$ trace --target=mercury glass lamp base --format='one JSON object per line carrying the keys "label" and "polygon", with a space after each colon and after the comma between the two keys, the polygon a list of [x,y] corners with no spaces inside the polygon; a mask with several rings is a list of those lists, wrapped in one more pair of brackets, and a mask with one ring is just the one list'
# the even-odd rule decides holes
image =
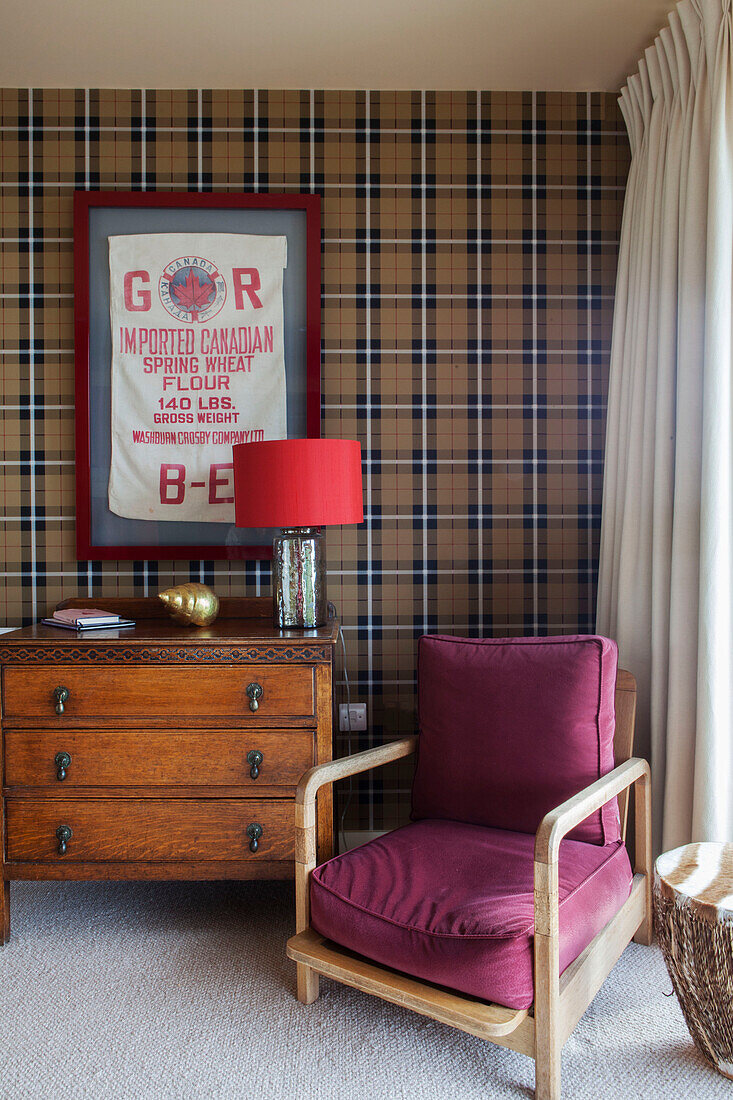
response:
{"label": "mercury glass lamp base", "polygon": [[319,528],[285,528],[273,539],[272,580],[274,624],[280,628],[313,628],[327,621],[324,536]]}

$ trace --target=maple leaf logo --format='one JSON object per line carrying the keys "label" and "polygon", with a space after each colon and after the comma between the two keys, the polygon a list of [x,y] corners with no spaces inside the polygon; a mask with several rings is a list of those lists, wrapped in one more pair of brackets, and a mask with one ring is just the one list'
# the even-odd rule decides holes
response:
{"label": "maple leaf logo", "polygon": [[180,308],[189,313],[192,321],[197,321],[200,312],[210,305],[214,297],[216,289],[214,283],[209,280],[201,280],[194,272],[193,268],[189,268],[187,276],[184,282],[171,284],[171,292]]}

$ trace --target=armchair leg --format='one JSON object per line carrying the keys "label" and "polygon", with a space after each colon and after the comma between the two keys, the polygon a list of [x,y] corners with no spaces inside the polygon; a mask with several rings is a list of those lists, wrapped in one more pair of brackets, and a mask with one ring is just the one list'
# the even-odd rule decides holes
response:
{"label": "armchair leg", "polygon": [[[535,1100],[561,1100],[561,1060],[562,1044],[560,1040],[558,1026],[559,1004],[552,987],[552,981],[547,982],[547,970],[541,966],[539,982],[536,978],[535,1002]],[[543,949],[546,945],[540,944],[540,953],[544,953]]]}
{"label": "armchair leg", "polygon": [[633,937],[633,942],[642,945],[651,946],[653,942],[653,912],[651,896],[651,877],[647,876],[646,888],[645,911],[645,916],[642,923]]}
{"label": "armchair leg", "polygon": [[645,918],[633,938],[636,943],[650,946],[653,942],[652,869],[652,839],[650,778],[647,773],[637,781],[634,787],[635,809],[635,872],[646,875],[645,892]]}
{"label": "armchair leg", "polygon": [[311,1004],[316,1001],[319,995],[319,973],[304,964],[296,963],[297,997],[298,1001],[306,1005]]}
{"label": "armchair leg", "polygon": [[555,1058],[549,1058],[538,1055],[535,1064],[535,1100],[561,1100],[561,1060],[559,1049]]}
{"label": "armchair leg", "polygon": [[[310,875],[315,865],[315,818],[313,817],[310,830],[300,842],[306,855],[306,861],[296,861],[295,868],[296,918],[296,929],[299,933],[305,931],[310,925]],[[319,973],[303,963],[296,963],[297,1000],[306,1005],[311,1004],[319,997]],[[299,822],[296,817],[296,830]]]}
{"label": "armchair leg", "polygon": [[534,869],[535,901],[534,967],[535,1067],[535,1100],[561,1100],[561,1058],[562,1044],[559,1025],[559,881],[558,864],[556,860],[546,864],[535,860]]}

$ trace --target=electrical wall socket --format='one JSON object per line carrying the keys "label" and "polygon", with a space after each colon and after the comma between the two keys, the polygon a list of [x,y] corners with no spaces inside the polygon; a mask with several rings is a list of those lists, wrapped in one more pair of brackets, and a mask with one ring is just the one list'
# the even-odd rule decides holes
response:
{"label": "electrical wall socket", "polygon": [[339,728],[341,732],[348,732],[365,731],[367,728],[366,704],[339,704]]}

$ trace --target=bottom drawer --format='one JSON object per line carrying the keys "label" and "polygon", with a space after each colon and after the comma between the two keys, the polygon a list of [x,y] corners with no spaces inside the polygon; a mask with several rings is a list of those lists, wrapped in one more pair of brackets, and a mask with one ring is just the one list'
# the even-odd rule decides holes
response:
{"label": "bottom drawer", "polygon": [[[214,860],[290,860],[294,853],[294,809],[292,801],[265,801],[228,799],[199,801],[179,799],[92,799],[40,801],[7,799],[6,804],[6,859],[10,862],[57,860],[61,863],[80,861],[114,862],[119,861]],[[253,853],[247,827],[255,825],[262,827]],[[64,827],[72,831],[63,853],[57,831]]]}

